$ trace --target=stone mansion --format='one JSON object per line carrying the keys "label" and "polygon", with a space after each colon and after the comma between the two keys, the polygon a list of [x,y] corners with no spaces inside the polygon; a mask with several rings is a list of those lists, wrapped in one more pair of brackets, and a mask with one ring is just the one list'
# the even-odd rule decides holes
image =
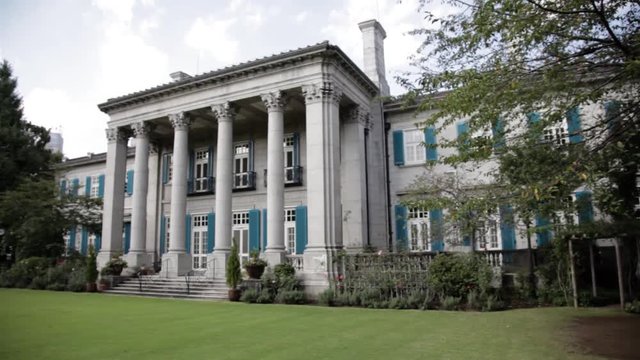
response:
{"label": "stone mansion", "polygon": [[[272,265],[288,261],[295,266],[306,287],[315,292],[327,286],[332,270],[332,260],[337,251],[358,252],[368,247],[390,251],[401,245],[413,252],[456,250],[446,240],[434,238],[428,228],[443,212],[409,209],[400,203],[415,177],[429,170],[423,164],[440,156],[438,148],[423,145],[437,143],[437,136],[454,137],[464,126],[441,129],[420,129],[415,125],[424,115],[382,99],[390,94],[385,74],[383,42],[387,34],[375,19],[360,23],[365,52],[362,70],[339,47],[325,42],[193,76],[180,72],[174,73],[172,82],[111,99],[97,106],[110,117],[106,128],[107,153],[67,160],[60,174],[62,188],[87,196],[104,198],[102,234],[93,234],[79,226],[67,234],[67,248],[86,252],[90,243],[99,249],[98,266],[102,266],[114,255],[122,254],[130,267],[161,265],[161,276],[176,277],[195,271],[212,278],[223,278],[232,241],[237,241],[242,258],[257,250]],[[528,248],[525,238],[516,225],[503,222],[498,216],[484,228],[478,250],[495,252]],[[571,141],[566,128],[580,126],[580,118],[559,125],[558,141]],[[431,171],[451,171],[439,165]],[[134,148],[126,147],[131,137]],[[454,247],[464,250],[468,243]],[[501,265],[501,256],[492,260]]]}

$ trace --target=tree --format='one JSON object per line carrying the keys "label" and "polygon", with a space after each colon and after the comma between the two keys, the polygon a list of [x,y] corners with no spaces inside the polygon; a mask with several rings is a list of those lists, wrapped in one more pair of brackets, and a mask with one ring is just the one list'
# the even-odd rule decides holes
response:
{"label": "tree", "polygon": [[12,75],[12,69],[5,59],[0,65],[0,170],[0,193],[14,188],[25,178],[37,179],[42,178],[52,179],[53,175],[51,168],[53,156],[49,150],[45,149],[45,145],[49,142],[49,131],[42,127],[33,125],[25,120],[23,116],[22,100],[17,91],[17,80]]}
{"label": "tree", "polygon": [[[640,241],[636,235],[638,190],[637,186],[640,158],[640,40],[640,5],[639,1],[553,0],[451,0],[438,1],[422,0],[420,10],[424,12],[427,26],[412,33],[423,38],[423,45],[413,60],[419,72],[398,78],[409,90],[407,102],[418,102],[418,111],[434,109],[434,115],[424,121],[425,126],[448,126],[461,119],[468,120],[468,132],[461,137],[466,145],[463,155],[448,156],[442,161],[455,166],[465,162],[488,159],[491,147],[500,146],[502,155],[498,157],[501,176],[495,180],[517,206],[518,216],[561,210],[564,197],[582,183],[592,188],[598,208],[620,225],[606,235],[625,238],[625,249],[636,269],[636,285],[640,274]],[[583,121],[581,130],[569,129],[569,138],[584,140],[557,146],[540,146],[545,128],[570,116],[580,116],[579,108],[604,109],[592,111],[596,116],[590,121]],[[434,2],[446,3],[456,11],[452,14],[439,17],[428,10]],[[461,140],[445,139],[438,146],[458,146]],[[489,141],[476,135],[491,130],[495,136]],[[530,114],[539,113],[539,121],[532,123]]]}

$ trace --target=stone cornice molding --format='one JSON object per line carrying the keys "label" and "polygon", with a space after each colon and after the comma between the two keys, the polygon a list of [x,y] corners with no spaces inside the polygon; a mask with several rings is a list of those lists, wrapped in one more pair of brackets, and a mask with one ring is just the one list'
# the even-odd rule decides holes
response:
{"label": "stone cornice molding", "polygon": [[280,90],[274,92],[263,94],[262,93],[261,98],[268,112],[273,112],[275,111],[280,112],[284,111],[288,101],[286,94]]}
{"label": "stone cornice molding", "polygon": [[234,120],[237,113],[236,108],[229,102],[225,102],[221,104],[212,105],[211,108],[218,122],[218,123],[223,122],[230,122]]}
{"label": "stone cornice molding", "polygon": [[187,130],[191,124],[191,120],[189,116],[185,113],[183,112],[179,112],[181,113],[171,114],[170,113],[169,118],[172,125],[175,130]]}
{"label": "stone cornice molding", "polygon": [[106,132],[106,136],[109,143],[114,142],[126,142],[128,139],[128,135],[126,132],[119,128],[109,128],[105,129]]}
{"label": "stone cornice molding", "polygon": [[326,81],[319,84],[315,84],[305,85],[302,86],[302,92],[306,103],[312,103],[320,101],[329,101],[338,105],[343,95],[342,91],[339,87],[335,86],[333,82],[329,81]]}
{"label": "stone cornice molding", "polygon": [[133,130],[133,133],[136,138],[148,136],[152,129],[150,125],[148,123],[144,122],[138,122],[131,125],[131,129]]}

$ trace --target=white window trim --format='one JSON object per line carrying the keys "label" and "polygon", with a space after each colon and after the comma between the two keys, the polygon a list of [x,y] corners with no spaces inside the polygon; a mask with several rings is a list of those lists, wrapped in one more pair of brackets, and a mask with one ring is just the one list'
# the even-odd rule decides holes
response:
{"label": "white window trim", "polygon": [[[483,226],[477,229],[475,235],[475,246],[476,250],[481,251],[502,250],[501,233],[500,224],[500,220],[496,217],[492,217],[491,219],[487,219],[483,221]],[[495,230],[495,236],[496,242],[495,247],[492,243],[492,230]],[[492,227],[487,225],[492,222]],[[484,239],[484,241],[481,241],[481,235]]]}
{"label": "white window trim", "polygon": [[[409,208],[407,212],[408,216],[407,225],[407,230],[408,248],[410,252],[418,252],[431,251],[432,247],[432,240],[430,218],[428,210],[413,209]],[[413,233],[414,229],[417,230],[415,234]]]}
{"label": "white window trim", "polygon": [[[403,129],[403,141],[404,161],[404,165],[410,165],[425,164],[427,160],[426,157],[426,151],[424,141],[424,131],[420,129]],[[419,134],[419,141],[414,140],[412,139],[409,143],[410,136],[416,136],[413,134]],[[414,159],[410,159],[409,155],[410,152],[417,157]]]}
{"label": "white window trim", "polygon": [[[212,173],[212,169],[209,169],[210,159],[209,161],[209,157],[214,155],[209,153],[209,147],[203,148],[194,149],[194,154],[193,175],[192,173],[193,181],[193,187],[192,191],[197,193],[200,192],[204,192],[208,191],[209,184],[207,184],[209,173]],[[202,178],[196,178],[197,168],[199,164],[206,165],[207,171]],[[207,158],[203,159],[198,159],[198,153],[205,153]],[[199,190],[197,187],[197,183],[198,185],[200,180],[202,185]],[[204,186],[205,183],[207,186]]]}

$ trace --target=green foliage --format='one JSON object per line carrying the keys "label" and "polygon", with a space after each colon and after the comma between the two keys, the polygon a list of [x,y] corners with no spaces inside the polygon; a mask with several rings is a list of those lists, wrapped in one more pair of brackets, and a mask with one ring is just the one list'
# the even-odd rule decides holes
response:
{"label": "green foliage", "polygon": [[241,296],[240,299],[241,302],[250,303],[256,303],[258,298],[260,294],[258,290],[254,288],[250,288],[243,291]]}
{"label": "green foliage", "polygon": [[483,311],[495,311],[504,310],[506,307],[503,301],[499,300],[495,295],[489,295],[486,299],[485,305],[482,308]]}
{"label": "green foliage", "polygon": [[[260,303],[268,303],[284,301],[284,298],[295,297],[294,293],[303,290],[300,281],[295,276],[295,270],[288,264],[278,264],[274,270],[268,269],[262,276],[261,280],[262,292],[260,295],[263,301],[257,301]],[[279,295],[285,293],[286,291],[287,295]]]}
{"label": "green foliage", "polygon": [[295,274],[295,268],[289,263],[282,263],[275,266],[274,269],[275,276],[280,279],[280,278],[284,278],[294,276]]}
{"label": "green foliage", "polygon": [[49,267],[51,264],[51,259],[39,257],[34,257],[25,259],[18,262],[12,267],[1,274],[0,275],[0,286],[7,287],[26,288],[30,286],[34,278],[45,276]]}
{"label": "green foliage", "polygon": [[87,259],[86,268],[86,283],[95,283],[98,277],[98,273],[96,259],[96,253],[94,247],[91,245],[88,250],[89,254]]}
{"label": "green foliage", "polygon": [[624,309],[626,312],[636,314],[640,314],[640,300],[635,300],[633,301],[625,304]]}
{"label": "green foliage", "polygon": [[336,298],[335,300],[336,295],[335,291],[331,288],[328,288],[319,294],[318,301],[319,305],[330,306],[335,306],[336,304]]}
{"label": "green foliage", "polygon": [[429,277],[427,281],[431,290],[440,295],[442,302],[445,297],[465,297],[470,291],[475,290],[482,294],[486,293],[489,290],[491,281],[493,275],[490,266],[481,257],[474,254],[439,254],[434,258],[429,267]]}
{"label": "green foliage", "polygon": [[83,267],[73,269],[69,276],[69,278],[66,289],[70,291],[77,292],[81,292],[85,291],[86,287],[86,269],[87,268]]}
{"label": "green foliage", "polygon": [[300,290],[283,290],[277,293],[275,300],[276,303],[287,304],[305,304],[307,301],[304,291]]}
{"label": "green foliage", "polygon": [[266,289],[262,289],[259,294],[259,295],[256,300],[256,303],[263,304],[269,304],[274,302],[274,296],[270,290]]}
{"label": "green foliage", "polygon": [[461,297],[447,296],[446,295],[441,302],[441,309],[450,311],[453,310],[457,310],[459,309],[462,298]]}
{"label": "green foliage", "polygon": [[232,243],[231,251],[227,260],[226,269],[226,282],[228,286],[232,289],[236,289],[239,284],[242,280],[241,272],[240,267],[240,262],[238,248],[235,238]]}
{"label": "green foliage", "polygon": [[114,257],[107,262],[100,272],[100,275],[105,276],[120,276],[122,269],[127,268],[128,265],[127,262],[119,257]]}

